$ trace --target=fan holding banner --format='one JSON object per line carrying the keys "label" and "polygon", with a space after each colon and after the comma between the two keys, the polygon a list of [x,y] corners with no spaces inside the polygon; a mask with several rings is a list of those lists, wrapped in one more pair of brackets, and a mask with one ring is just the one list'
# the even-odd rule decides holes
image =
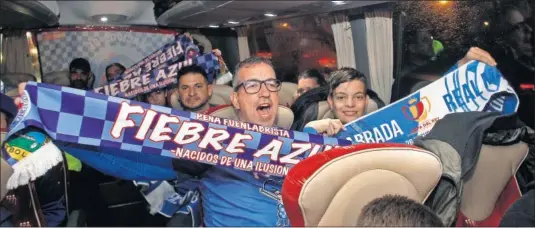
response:
{"label": "fan holding banner", "polygon": [[[177,63],[172,62],[180,58],[166,58],[179,52],[177,46],[169,46],[166,50],[155,54],[126,71],[122,81],[95,90],[112,96],[97,93],[32,82],[22,86],[20,104],[21,108],[11,127],[8,139],[15,133],[32,126],[48,134],[55,141],[47,145],[67,151],[87,164],[107,174],[130,180],[165,180],[175,178],[175,169],[202,177],[201,186],[205,226],[265,226],[288,225],[280,197],[282,179],[293,165],[308,157],[332,148],[351,144],[348,140],[290,131],[275,127],[282,108],[278,107],[278,92],[281,85],[270,62],[262,58],[254,57],[245,60],[238,65],[233,83],[234,91],[232,95],[233,111],[237,116],[236,120],[207,116],[129,100],[113,96],[131,97],[172,83],[177,70],[187,64],[203,65],[210,70],[217,70],[212,54]],[[40,175],[15,162],[11,162],[16,174],[10,180],[9,188],[15,188]],[[396,112],[391,111],[400,108],[396,103],[368,116],[383,120],[396,119],[398,114],[406,119],[402,111]],[[350,135],[349,139],[356,140],[353,136],[366,131],[383,125],[355,125],[363,122],[366,116],[353,122],[350,118],[344,122],[351,122],[345,127],[349,130],[361,131]],[[478,78],[478,91],[492,90],[509,92],[508,88],[485,82]],[[500,75],[488,66],[484,66],[484,76],[489,75],[502,83]],[[343,109],[343,114],[357,118],[365,112]],[[479,72],[477,78],[482,76],[482,64],[474,62],[467,65],[475,64],[470,72]],[[456,105],[461,107],[456,92],[449,92]],[[22,161],[33,166],[39,164],[30,160],[33,154]],[[452,80],[454,74],[445,76],[445,80]],[[462,67],[454,73],[470,69]],[[154,67],[154,63],[164,63],[159,67]],[[409,126],[400,125],[403,132]],[[335,134],[337,129],[333,128],[329,134]],[[417,135],[404,135],[409,139]],[[327,132],[325,128],[316,132]],[[348,100],[361,99],[357,96]]]}
{"label": "fan holding banner", "polygon": [[[366,77],[355,69],[343,68],[332,73],[330,77],[330,92],[328,100],[334,119],[326,119],[314,121],[307,124],[304,131],[315,134],[336,135],[341,138],[345,138],[356,143],[367,143],[390,142],[408,143],[418,135],[425,133],[424,129],[430,130],[438,119],[451,112],[470,111],[501,111],[509,113],[515,112],[517,105],[517,98],[506,81],[495,68],[491,67],[496,65],[495,60],[484,50],[477,48],[471,48],[464,58],[459,61],[456,66],[452,67],[448,74],[431,85],[373,113],[365,113],[368,99],[365,99],[367,88]],[[502,92],[507,92],[511,94],[502,102],[508,106],[497,107],[485,106],[493,100],[500,100],[504,98],[491,97]],[[432,103],[438,103],[443,100],[446,107],[442,108],[436,107],[431,111]],[[439,92],[442,84],[446,85],[445,94]],[[484,63],[469,62],[473,60],[479,60]],[[489,89],[494,83],[497,88]],[[454,93],[453,89],[457,91],[455,96],[450,94]],[[471,101],[466,104],[467,98]]]}
{"label": "fan holding banner", "polygon": [[[240,65],[233,98],[234,110],[239,118],[232,120],[191,113],[105,95],[45,84],[28,83],[22,91],[22,107],[12,126],[11,134],[33,125],[45,132],[55,141],[50,146],[61,148],[99,171],[127,180],[164,180],[176,178],[171,160],[180,161],[177,168],[194,175],[202,175],[201,188],[203,200],[204,220],[205,225],[256,225],[273,226],[285,223],[282,206],[278,197],[282,178],[294,164],[307,157],[331,148],[335,145],[350,145],[349,141],[289,131],[273,127],[281,110],[278,106],[278,91],[281,86],[269,61],[255,57],[245,61]],[[8,187],[15,188],[31,178],[25,174],[33,172],[15,164],[15,172]],[[240,209],[253,213],[239,213],[230,221],[227,214],[237,211],[236,204]],[[35,164],[30,156],[22,161]],[[213,197],[226,200],[214,201]]]}

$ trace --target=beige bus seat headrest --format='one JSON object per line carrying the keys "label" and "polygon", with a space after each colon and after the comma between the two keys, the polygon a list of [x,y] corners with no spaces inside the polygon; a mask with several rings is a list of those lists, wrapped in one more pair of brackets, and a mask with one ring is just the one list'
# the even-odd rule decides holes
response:
{"label": "beige bus seat headrest", "polygon": [[3,159],[5,158],[0,158],[0,202],[4,198],[8,191],[7,188],[7,184],[8,180],[13,173],[13,168]]}
{"label": "beige bus seat headrest", "polygon": [[363,207],[374,199],[389,195],[402,195],[421,203],[424,203],[437,184],[442,174],[442,165],[438,157],[431,152],[409,145],[384,143],[386,144],[361,144],[337,148],[317,154],[300,162],[290,170],[284,181],[282,191],[283,203],[292,226],[350,226],[355,227],[360,213]]}
{"label": "beige bus seat headrest", "polygon": [[[317,117],[319,120],[322,119],[331,119],[335,118],[335,117],[331,110],[327,101],[322,101],[318,103],[318,113]],[[378,106],[377,102],[367,96],[367,101],[368,99],[367,106],[365,112],[367,113],[371,113],[377,110],[378,110]]]}
{"label": "beige bus seat headrest", "polygon": [[18,96],[18,85],[23,82],[33,81],[37,81],[35,76],[31,74],[21,73],[7,73],[5,74],[0,75],[0,80],[5,84],[3,85],[12,89],[7,90],[5,94],[6,95],[10,97],[14,97]]}
{"label": "beige bus seat headrest", "polygon": [[56,72],[51,72],[47,74],[45,74],[42,78],[42,82],[45,83],[57,85],[62,86],[68,86],[70,85],[69,76],[70,75],[69,71],[54,71]]}
{"label": "beige bus seat headrest", "polygon": [[[279,105],[275,125],[280,128],[288,130],[291,126],[293,122],[294,118],[294,114],[289,108],[285,106]],[[237,112],[232,105],[223,105],[214,108],[206,114],[209,115],[227,119],[236,120],[240,120]]]}
{"label": "beige bus seat headrest", "polygon": [[209,101],[210,104],[217,105],[231,104],[231,98],[230,98],[233,91],[233,88],[230,86],[213,84],[212,86],[213,90],[213,94],[211,100],[214,98],[213,102]]}
{"label": "beige bus seat headrest", "polygon": [[482,145],[481,151],[473,171],[463,180],[464,185],[462,195],[460,212],[464,221],[459,220],[460,225],[467,226],[475,222],[479,226],[498,226],[500,220],[510,205],[521,196],[521,193],[515,177],[517,170],[524,160],[528,153],[529,149],[528,145],[522,141],[513,145],[499,146]]}
{"label": "beige bus seat headrest", "polygon": [[294,96],[297,90],[297,84],[289,82],[282,82],[282,86],[279,92],[279,104],[285,106],[290,107],[294,102]]}

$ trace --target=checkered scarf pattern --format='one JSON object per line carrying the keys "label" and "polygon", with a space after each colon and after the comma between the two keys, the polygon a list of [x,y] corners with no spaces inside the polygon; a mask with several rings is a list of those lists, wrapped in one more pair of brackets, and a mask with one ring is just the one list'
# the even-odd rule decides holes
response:
{"label": "checkered scarf pattern", "polygon": [[[169,74],[171,65],[176,64],[180,61],[184,60],[189,59],[188,63],[199,66],[204,69],[208,77],[209,84],[218,75],[220,67],[218,57],[211,53],[199,56],[199,48],[195,45],[191,39],[184,35],[176,35],[174,41],[166,44],[143,59],[129,67],[125,71],[123,75],[117,76],[113,83],[121,84],[121,81],[126,80],[132,80],[132,78],[127,79],[123,79],[124,76],[136,71],[140,69],[140,75],[150,74],[149,79],[150,77],[151,82],[143,87],[147,88],[137,93],[131,93],[132,88],[125,92],[121,92],[114,96],[126,98],[132,98],[138,95],[152,91],[152,90],[164,88],[177,82],[176,78],[174,78],[173,82],[165,83],[156,81],[157,76],[162,68],[166,74]],[[153,55],[160,53],[166,53],[166,58],[168,49],[174,49],[178,46],[182,47],[183,53],[173,52],[176,55],[162,63],[156,67],[150,64],[148,69],[146,63],[152,63],[151,60],[159,59],[159,55]],[[100,91],[104,93],[103,86],[96,88],[93,91]],[[193,54],[188,52],[193,51]],[[180,70],[180,67],[175,70]],[[183,64],[187,62],[185,60]]]}
{"label": "checkered scarf pattern", "polygon": [[[132,53],[140,54],[140,57],[148,56],[153,52],[155,48],[174,40],[174,36],[170,34],[118,31],[68,31],[62,32],[55,31],[51,32],[43,32],[38,34],[37,38],[39,46],[39,53],[41,57],[41,63],[43,74],[44,74],[69,68],[68,65],[71,60],[78,57],[83,57],[89,60],[102,58],[99,54],[110,45],[121,47],[125,49],[132,49]],[[102,72],[105,66],[92,65],[93,72]],[[54,39],[49,39],[50,36],[58,36]],[[137,61],[134,55],[132,60]],[[91,63],[96,65],[96,62]]]}
{"label": "checkered scarf pattern", "polygon": [[[252,140],[245,141],[245,153],[234,154],[228,153],[224,150],[218,151],[210,147],[206,149],[200,149],[196,143],[186,144],[181,148],[199,151],[252,161],[254,166],[256,162],[261,162],[280,165],[279,161],[271,161],[269,155],[262,156],[258,158],[252,156],[256,151],[275,139],[282,141],[283,145],[280,152],[280,157],[291,153],[291,142],[306,142],[322,145],[350,145],[351,141],[293,131],[289,131],[290,138],[281,137],[202,121],[195,118],[197,114],[144,103],[71,88],[33,82],[29,82],[22,100],[24,104],[11,126],[11,130],[7,137],[27,127],[35,127],[41,129],[57,142],[87,146],[103,153],[110,153],[114,150],[114,155],[124,153],[134,153],[147,156],[146,162],[150,163],[150,155],[172,158],[177,158],[171,151],[177,149],[177,145],[171,141],[157,143],[150,140],[139,141],[133,138],[142,121],[143,115],[135,114],[128,116],[136,123],[136,127],[125,129],[120,138],[111,137],[110,132],[120,108],[122,101],[127,103],[156,111],[162,114],[177,116],[181,122],[188,121],[194,121],[202,124],[205,128],[201,135],[205,134],[208,127],[227,130],[231,137],[222,143],[224,147],[228,145],[236,133],[247,134],[254,136]],[[178,132],[179,124],[169,125],[173,132]],[[13,164],[17,162],[7,156],[8,163]],[[303,158],[308,156],[309,152],[295,158]],[[106,173],[110,175],[119,175],[112,173]],[[152,130],[147,133],[151,134]]]}
{"label": "checkered scarf pattern", "polygon": [[[147,85],[143,86],[147,90],[143,90],[135,93],[131,93],[131,91],[136,91],[136,89],[130,89],[124,92],[120,92],[115,96],[126,98],[132,98],[138,95],[150,92],[157,89],[161,89],[177,83],[177,79],[176,77],[171,81],[164,80],[156,81],[157,76],[160,70],[159,69],[163,69],[166,74],[169,74],[171,70],[170,67],[173,64],[166,63],[160,66],[158,70],[152,70],[149,77],[150,81]],[[214,54],[211,53],[195,57],[190,60],[182,62],[183,64],[188,62],[192,65],[196,65],[202,67],[207,74],[209,83],[212,83],[213,78],[218,75],[219,69],[219,64],[217,58]],[[94,91],[99,91],[103,92],[103,87],[94,89]],[[176,71],[180,71],[179,70],[187,65],[182,65],[181,67],[177,66]],[[114,82],[120,84],[122,80]],[[133,80],[131,78],[124,80]],[[136,77],[142,77],[141,75]]]}
{"label": "checkered scarf pattern", "polygon": [[174,41],[166,44],[162,47],[156,51],[155,51],[143,59],[129,67],[125,71],[126,74],[136,70],[141,67],[142,69],[142,73],[146,73],[154,69],[144,69],[145,64],[142,63],[158,58],[158,56],[152,57],[152,55],[158,53],[158,52],[162,53],[166,53],[167,50],[175,47],[180,45],[185,52],[176,54],[180,54],[168,60],[164,63],[162,65],[158,66],[159,68],[163,66],[168,66],[178,61],[178,59],[182,56],[189,50],[193,50],[197,53],[199,53],[199,48],[194,44],[192,40],[184,35],[176,35]]}

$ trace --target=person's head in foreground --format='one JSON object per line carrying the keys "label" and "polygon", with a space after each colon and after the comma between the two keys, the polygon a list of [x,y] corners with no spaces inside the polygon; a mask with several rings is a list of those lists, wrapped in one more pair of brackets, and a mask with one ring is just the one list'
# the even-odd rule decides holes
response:
{"label": "person's head in foreground", "polygon": [[150,93],[145,94],[145,102],[150,104],[162,106],[167,106],[167,92],[165,88],[161,88],[163,89],[158,89],[150,92]]}
{"label": "person's head in foreground", "polygon": [[78,89],[82,89],[84,90],[89,89],[89,82],[91,71],[90,64],[87,59],[81,58],[77,58],[73,60],[72,60],[69,65],[69,69],[70,75],[69,74],[70,87]]}
{"label": "person's head in foreground", "polygon": [[335,117],[340,120],[342,124],[346,124],[364,115],[367,104],[367,87],[366,78],[364,74],[352,68],[348,68],[344,67],[331,73],[329,82],[330,92],[327,101]]}
{"label": "person's head in foreground", "polygon": [[298,86],[294,99],[295,99],[300,96],[304,93],[312,89],[317,88],[326,84],[328,84],[327,83],[324,77],[318,70],[314,69],[310,69],[304,71],[298,75]]}
{"label": "person's head in foreground", "polygon": [[108,82],[112,82],[117,76],[123,73],[126,69],[122,64],[118,63],[113,63],[109,65],[108,65],[105,70],[105,74]]}
{"label": "person's head in foreground", "polygon": [[281,88],[282,83],[277,78],[272,63],[267,59],[260,57],[251,57],[239,63],[235,68],[236,70],[233,85],[234,91],[231,96],[231,100],[234,107],[238,112],[241,121],[252,123],[264,126],[273,126],[278,111],[279,97],[278,92]]}
{"label": "person's head in foreground", "polygon": [[178,73],[178,85],[177,90],[179,94],[179,102],[184,110],[194,112],[205,110],[209,108],[209,100],[212,95],[212,86],[208,80],[208,76],[204,69],[196,65],[193,65],[181,68]]}
{"label": "person's head in foreground", "polygon": [[396,195],[388,195],[375,199],[369,203],[363,208],[361,213],[357,222],[357,226],[364,227],[373,227],[377,226],[386,227],[442,227],[444,226],[438,216],[431,210],[427,207],[419,203],[404,196]]}

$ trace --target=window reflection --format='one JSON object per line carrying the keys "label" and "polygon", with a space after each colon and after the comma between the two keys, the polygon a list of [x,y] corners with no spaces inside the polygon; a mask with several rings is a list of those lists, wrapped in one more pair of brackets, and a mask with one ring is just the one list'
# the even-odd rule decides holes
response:
{"label": "window reflection", "polygon": [[326,73],[337,67],[335,48],[332,31],[329,23],[322,19],[327,15],[314,15],[273,21],[250,26],[248,37],[248,41],[252,55],[263,56],[271,59],[276,67],[277,74],[283,81],[296,82],[296,76],[301,72],[307,69],[314,68]]}
{"label": "window reflection", "polygon": [[498,64],[497,67],[510,84],[516,91],[520,100],[520,106],[518,110],[519,117],[528,125],[534,128],[534,90],[523,89],[525,85],[534,85],[534,0],[496,0],[494,1],[400,1],[395,4],[395,11],[400,15],[394,23],[402,27],[402,32],[396,33],[394,40],[402,44],[395,51],[395,63],[399,64],[395,69],[392,102],[404,97],[436,80],[446,73],[448,69],[464,56],[470,47],[479,47],[489,52]]}

